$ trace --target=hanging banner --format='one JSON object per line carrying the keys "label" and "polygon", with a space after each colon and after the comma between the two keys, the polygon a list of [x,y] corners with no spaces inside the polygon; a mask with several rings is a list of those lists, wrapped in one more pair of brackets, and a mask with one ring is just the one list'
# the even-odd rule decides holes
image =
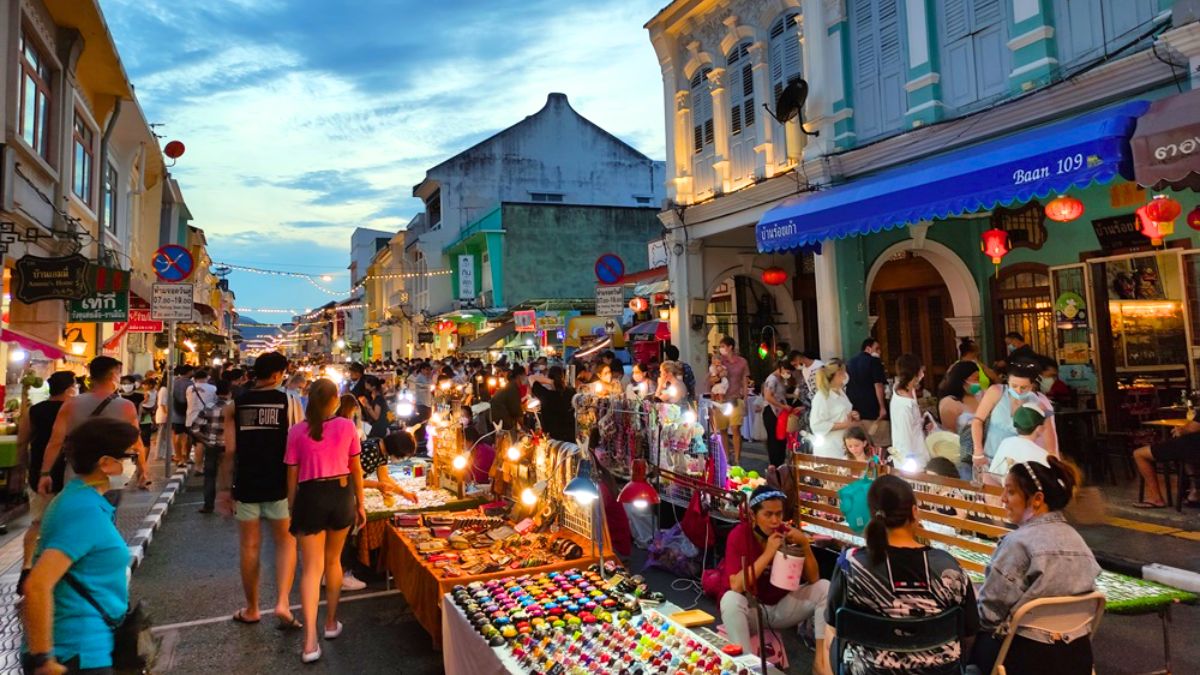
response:
{"label": "hanging banner", "polygon": [[70,301],[68,307],[69,321],[74,322],[107,323],[112,322],[126,322],[129,317],[129,296],[128,291],[118,291],[116,292],[98,292],[90,297]]}
{"label": "hanging banner", "polygon": [[22,302],[28,304],[49,300],[68,300],[81,299],[90,295],[91,287],[90,263],[83,255],[74,254],[69,256],[53,258],[27,255],[16,261],[12,274],[13,296]]}
{"label": "hanging banner", "polygon": [[475,274],[474,255],[460,255],[458,258],[458,292],[457,299],[463,300],[475,298]]}

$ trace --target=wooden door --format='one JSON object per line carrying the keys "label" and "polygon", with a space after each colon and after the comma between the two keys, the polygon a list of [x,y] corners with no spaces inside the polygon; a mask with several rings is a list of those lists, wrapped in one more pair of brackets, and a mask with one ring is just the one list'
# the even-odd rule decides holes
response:
{"label": "wooden door", "polygon": [[953,332],[945,319],[953,313],[948,288],[941,286],[880,292],[872,295],[873,314],[878,317],[873,335],[881,342],[884,362],[890,373],[893,369],[896,358],[905,353],[912,353],[920,358],[926,369],[925,387],[933,391],[949,365],[957,358]]}

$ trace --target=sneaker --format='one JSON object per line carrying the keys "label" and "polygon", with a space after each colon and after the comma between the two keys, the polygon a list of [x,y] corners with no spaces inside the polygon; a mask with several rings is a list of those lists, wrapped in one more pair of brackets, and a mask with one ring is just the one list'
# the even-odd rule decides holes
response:
{"label": "sneaker", "polygon": [[356,578],[351,571],[346,571],[343,578],[342,589],[344,591],[357,591],[365,589],[367,587],[366,583]]}

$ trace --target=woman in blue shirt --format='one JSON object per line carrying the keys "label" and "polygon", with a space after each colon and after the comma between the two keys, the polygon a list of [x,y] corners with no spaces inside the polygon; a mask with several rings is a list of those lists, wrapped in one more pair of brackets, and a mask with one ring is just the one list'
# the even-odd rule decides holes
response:
{"label": "woman in blue shirt", "polygon": [[23,658],[26,672],[38,675],[65,673],[112,673],[113,636],[105,617],[64,578],[68,573],[103,609],[106,616],[114,620],[124,617],[128,606],[128,549],[115,524],[115,508],[104,497],[112,478],[120,479],[128,451],[138,440],[139,429],[125,421],[99,417],[88,419],[66,438],[63,449],[76,475],[46,510],[34,565],[29,576],[23,617],[26,643]]}

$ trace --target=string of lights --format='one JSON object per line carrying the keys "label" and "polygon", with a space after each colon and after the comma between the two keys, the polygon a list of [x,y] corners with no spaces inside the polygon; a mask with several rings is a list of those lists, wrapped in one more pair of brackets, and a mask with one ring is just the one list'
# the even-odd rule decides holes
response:
{"label": "string of lights", "polygon": [[415,272],[380,274],[373,274],[365,276],[356,283],[354,287],[356,289],[364,285],[368,281],[386,279],[410,279],[424,277],[438,277],[452,275],[454,270],[446,269],[436,269],[423,272]]}
{"label": "string of lights", "polygon": [[327,282],[333,281],[333,276],[328,274],[320,275],[307,274],[280,270],[273,270],[221,262],[214,262],[214,267],[246,272],[268,276],[277,276],[303,279],[315,288],[324,293],[331,296],[345,296],[345,292],[329,289],[317,283],[317,279]]}

